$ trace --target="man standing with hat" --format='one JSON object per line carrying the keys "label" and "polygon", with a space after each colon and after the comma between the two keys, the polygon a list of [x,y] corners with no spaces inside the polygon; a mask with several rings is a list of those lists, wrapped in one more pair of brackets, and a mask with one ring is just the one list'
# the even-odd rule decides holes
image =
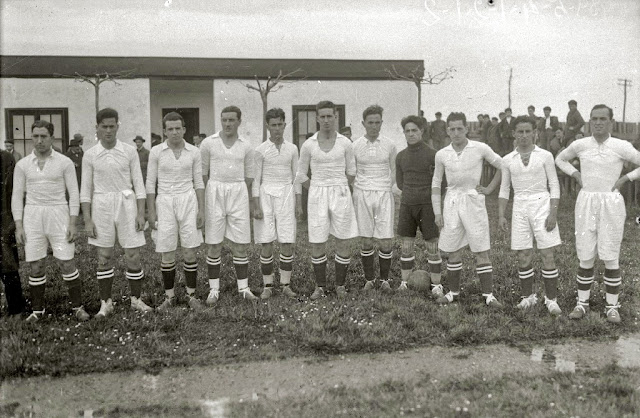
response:
{"label": "man standing with hat", "polygon": [[80,133],[76,133],[70,141],[69,143],[69,147],[65,155],[74,163],[75,171],[78,184],[81,184],[81,175],[82,161],[84,153],[81,147],[83,143],[83,137]]}
{"label": "man standing with hat", "polygon": [[7,152],[11,153],[16,163],[22,158],[22,155],[18,152],[14,150],[14,141],[11,139],[7,139],[5,142],[5,148]]}
{"label": "man standing with hat", "polygon": [[140,161],[140,165],[143,177],[144,182],[146,183],[147,169],[149,159],[150,151],[146,148],[144,146],[145,139],[138,134],[133,140],[136,145],[138,156]]}

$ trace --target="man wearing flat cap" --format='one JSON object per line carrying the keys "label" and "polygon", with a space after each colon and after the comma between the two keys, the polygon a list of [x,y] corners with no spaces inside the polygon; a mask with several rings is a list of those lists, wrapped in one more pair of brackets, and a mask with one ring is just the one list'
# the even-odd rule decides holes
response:
{"label": "man wearing flat cap", "polygon": [[81,183],[81,177],[82,161],[84,153],[82,147],[84,137],[80,133],[76,133],[70,141],[69,146],[65,155],[72,160],[75,168],[76,176],[79,185]]}
{"label": "man wearing flat cap", "polygon": [[14,159],[15,163],[17,163],[22,157],[22,155],[14,149],[14,141],[11,139],[7,139],[5,142],[5,147],[6,151],[10,153]]}
{"label": "man wearing flat cap", "polygon": [[147,169],[150,151],[146,148],[144,146],[145,139],[138,134],[133,140],[136,145],[137,149],[138,156],[140,161],[140,165],[144,181],[146,182]]}

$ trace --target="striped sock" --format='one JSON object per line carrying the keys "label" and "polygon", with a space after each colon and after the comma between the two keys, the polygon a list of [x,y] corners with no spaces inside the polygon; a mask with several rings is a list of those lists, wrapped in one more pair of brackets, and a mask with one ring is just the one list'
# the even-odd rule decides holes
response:
{"label": "striped sock", "polygon": [[170,262],[161,262],[161,272],[163,280],[163,285],[165,292],[171,297],[173,296],[169,295],[167,291],[171,290],[172,294],[175,286],[176,266],[175,260]]}
{"label": "striped sock", "polygon": [[266,287],[272,287],[274,280],[274,276],[273,271],[274,273],[273,260],[273,255],[266,257],[261,255],[260,258],[261,267],[261,271],[263,276],[263,282]]}
{"label": "striped sock", "polygon": [[326,287],[326,270],[327,258],[324,254],[316,258],[312,257],[311,260],[313,267],[317,287]]}
{"label": "striped sock", "polygon": [[33,311],[44,311],[44,297],[45,291],[46,275],[38,277],[29,276],[29,282],[31,301]]}
{"label": "striped sock", "polygon": [[590,292],[591,286],[594,280],[594,268],[585,268],[579,267],[576,279],[578,287],[578,297],[579,301],[583,302],[588,303],[590,296]]}
{"label": "striped sock", "polygon": [[336,253],[335,258],[335,266],[336,286],[344,286],[346,282],[346,277],[348,269],[351,259],[350,257],[342,257]]}
{"label": "striped sock", "polygon": [[[144,277],[144,271],[141,269],[137,270],[131,269],[127,269],[126,273],[126,277],[128,280],[130,289],[131,297],[140,298],[141,294],[142,280]],[[174,268],[175,270],[175,263]]]}
{"label": "striped sock", "polygon": [[604,281],[606,292],[605,298],[608,305],[618,305],[618,300],[621,282],[622,282],[621,276],[620,269],[606,269],[605,267]]}
{"label": "striped sock", "polygon": [[533,288],[534,270],[531,265],[523,268],[518,268],[518,273],[521,285],[521,295],[527,297],[533,293]]}
{"label": "striped sock", "polygon": [[106,270],[97,270],[97,276],[99,288],[100,299],[104,301],[111,299],[113,279],[114,279],[114,267]]}
{"label": "striped sock", "polygon": [[387,253],[379,249],[378,254],[379,259],[380,279],[384,281],[388,280],[393,252],[391,251]]}
{"label": "striped sock", "polygon": [[542,269],[542,276],[544,281],[545,289],[546,298],[556,300],[557,296],[558,281],[559,273],[557,269],[548,270]]}
{"label": "striped sock", "polygon": [[185,261],[183,264],[183,269],[185,277],[185,281],[187,294],[191,295],[195,293],[197,285],[198,264],[196,260],[196,262],[189,263]]}
{"label": "striped sock", "polygon": [[370,281],[375,280],[374,265],[374,258],[375,252],[373,248],[369,249],[361,249],[361,260],[364,272],[365,280]]}
{"label": "striped sock", "polygon": [[79,279],[79,273],[77,269],[75,271],[69,274],[62,274],[63,281],[66,283],[68,290],[69,298],[71,302],[73,309],[82,306],[81,297],[81,282]]}
{"label": "striped sock", "polygon": [[431,282],[431,287],[435,287],[441,283],[441,278],[442,260],[440,259],[438,260],[428,260],[429,269]]}
{"label": "striped sock", "polygon": [[476,270],[480,280],[481,288],[483,294],[491,294],[493,286],[492,268],[492,264],[486,264],[482,265],[477,265]]}
{"label": "striped sock", "polygon": [[280,255],[279,271],[280,275],[280,283],[283,285],[289,285],[291,281],[292,271],[293,255],[288,256],[281,254]]}
{"label": "striped sock", "polygon": [[248,257],[233,257],[233,262],[237,280],[247,279],[248,275],[248,263],[249,265]]}
{"label": "striped sock", "polygon": [[453,263],[449,262],[447,264],[447,284],[451,292],[456,293],[460,293],[460,282],[462,267],[462,262]]}
{"label": "striped sock", "polygon": [[211,257],[207,256],[206,261],[208,269],[208,278],[211,279],[219,279],[220,277],[221,263],[221,257]]}
{"label": "striped sock", "polygon": [[400,260],[401,262],[401,280],[404,282],[408,281],[409,276],[411,273],[414,267],[415,263],[415,255],[410,255],[412,256],[401,256]]}

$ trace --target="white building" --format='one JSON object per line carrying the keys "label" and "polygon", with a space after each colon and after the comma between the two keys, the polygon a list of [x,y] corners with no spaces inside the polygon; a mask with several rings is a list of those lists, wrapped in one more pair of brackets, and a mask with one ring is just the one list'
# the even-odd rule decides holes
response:
{"label": "white building", "polygon": [[69,139],[76,133],[85,135],[84,148],[88,150],[95,142],[95,93],[92,84],[61,76],[115,73],[131,70],[131,78],[100,84],[100,107],[114,107],[120,115],[119,139],[131,143],[135,135],[142,135],[150,146],[150,132],[161,134],[163,114],[177,110],[185,117],[188,138],[197,133],[213,134],[219,127],[220,112],[225,106],[236,105],[243,111],[240,134],[256,145],[262,141],[262,103],[259,93],[247,88],[247,84],[256,85],[255,76],[261,80],[300,69],[290,80],[268,96],[268,108],[280,107],[286,111],[288,126],[284,137],[300,146],[307,134],[316,131],[315,104],[322,100],[332,100],[339,108],[338,128],[351,125],[354,139],[365,133],[361,123],[361,113],[370,104],[379,104],[385,109],[382,134],[393,139],[400,149],[406,146],[400,124],[401,117],[417,112],[417,89],[413,82],[389,78],[390,69],[401,75],[423,75],[424,67],[421,60],[394,60],[254,59],[123,57],[19,56],[0,56],[0,104],[3,114],[0,118],[0,137],[3,149],[6,138],[14,139],[16,150],[24,155],[31,152],[30,125],[36,119],[46,119],[54,122],[56,145],[65,150]]}

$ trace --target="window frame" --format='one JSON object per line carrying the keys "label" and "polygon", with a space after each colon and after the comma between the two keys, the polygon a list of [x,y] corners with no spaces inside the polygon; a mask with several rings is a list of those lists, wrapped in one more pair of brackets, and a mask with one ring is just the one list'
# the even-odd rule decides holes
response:
{"label": "window frame", "polygon": [[[13,134],[14,129],[13,122],[13,116],[33,116],[35,121],[40,120],[40,115],[45,114],[60,115],[62,126],[60,126],[61,134],[61,138],[53,138],[61,140],[61,149],[62,153],[65,153],[68,147],[69,129],[68,108],[44,107],[40,108],[5,108],[5,140],[14,140],[14,150],[23,154],[26,152],[26,142],[29,139],[14,139]],[[15,145],[17,141],[24,141],[23,144],[22,149],[16,149]],[[25,129],[29,129],[30,127],[25,126]]]}

